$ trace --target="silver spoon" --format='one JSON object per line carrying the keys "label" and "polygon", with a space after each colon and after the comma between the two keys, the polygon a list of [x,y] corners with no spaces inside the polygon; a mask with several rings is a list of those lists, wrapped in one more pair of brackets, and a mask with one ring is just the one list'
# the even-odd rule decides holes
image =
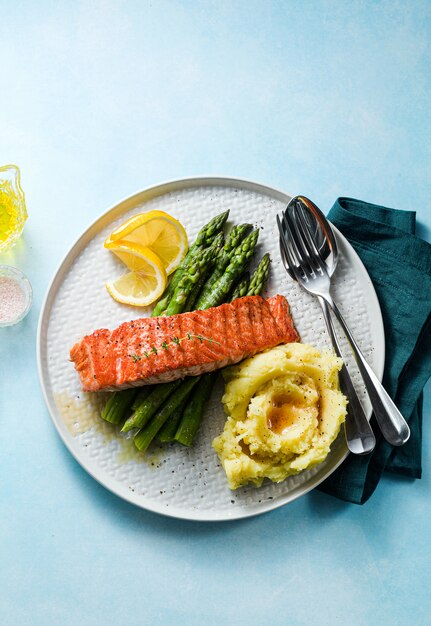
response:
{"label": "silver spoon", "polygon": [[[331,280],[328,274],[326,266],[311,236],[308,225],[302,217],[302,213],[298,213],[299,219],[294,221],[287,210],[282,217],[282,221],[277,217],[281,240],[286,252],[286,257],[298,283],[307,291],[316,296],[321,296],[326,301],[337,318],[349,343],[356,360],[371,402],[377,422],[384,438],[391,444],[395,446],[403,445],[409,438],[410,434],[409,426],[366,360],[350,331],[342,315],[334,301],[330,293]],[[313,211],[326,236],[330,226],[323,214],[314,206]]]}
{"label": "silver spoon", "polygon": [[[348,399],[347,415],[345,423],[345,435],[348,448],[352,453],[360,455],[368,454],[374,449],[376,440],[359,399],[348,371],[343,360],[343,364],[339,374],[340,384],[341,389]],[[338,260],[338,249],[335,237],[331,228],[325,235],[312,209],[314,205],[308,199],[301,197],[294,197],[287,206],[286,211],[292,211],[293,217],[297,220],[297,214],[300,210],[303,217],[307,222],[315,244],[325,262],[329,276],[332,276],[336,268]],[[340,346],[334,330],[333,324],[326,301],[322,298],[318,297],[327,329],[335,354],[342,358]],[[284,249],[280,241],[280,250],[284,266],[292,278],[296,280],[294,274],[290,268]]]}

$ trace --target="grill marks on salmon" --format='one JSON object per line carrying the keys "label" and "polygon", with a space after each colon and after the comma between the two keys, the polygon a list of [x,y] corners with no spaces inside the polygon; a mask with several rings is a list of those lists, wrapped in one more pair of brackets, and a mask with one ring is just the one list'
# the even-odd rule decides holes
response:
{"label": "grill marks on salmon", "polygon": [[148,384],[167,382],[188,376],[195,376],[233,364],[264,350],[282,343],[296,342],[299,338],[292,319],[287,301],[283,296],[278,295],[267,300],[259,296],[246,296],[227,304],[201,311],[195,311],[167,317],[144,318],[124,323],[114,330],[100,329],[85,337],[72,348],[70,356],[80,377],[83,391],[115,390]]}

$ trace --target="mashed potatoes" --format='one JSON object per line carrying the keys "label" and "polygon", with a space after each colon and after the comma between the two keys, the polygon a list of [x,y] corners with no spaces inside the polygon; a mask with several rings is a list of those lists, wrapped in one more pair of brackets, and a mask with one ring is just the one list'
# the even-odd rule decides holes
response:
{"label": "mashed potatoes", "polygon": [[310,345],[293,343],[279,346],[256,355],[224,371],[226,386],[222,401],[228,417],[222,434],[214,440],[213,445],[219,456],[227,477],[230,488],[235,489],[250,482],[260,486],[265,477],[279,483],[288,476],[320,463],[325,459],[346,415],[346,399],[340,391],[338,384],[338,373],[342,361],[330,353],[321,353]]}

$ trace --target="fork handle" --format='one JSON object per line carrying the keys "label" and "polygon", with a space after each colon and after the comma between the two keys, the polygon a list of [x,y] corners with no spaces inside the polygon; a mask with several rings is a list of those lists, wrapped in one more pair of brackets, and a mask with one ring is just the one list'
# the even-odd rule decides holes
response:
{"label": "fork handle", "polygon": [[341,313],[330,295],[326,294],[322,295],[335,314],[348,340],[356,360],[371,402],[377,422],[384,438],[391,444],[395,446],[400,446],[407,442],[410,436],[410,430],[407,423],[366,360],[351,334]]}
{"label": "fork handle", "polygon": [[[348,448],[352,453],[360,455],[368,454],[374,449],[376,441],[374,434],[363,409],[346,366],[343,361],[342,367],[339,373],[340,386],[342,391],[348,400],[347,413],[347,418],[345,422],[345,431],[346,441]],[[321,296],[318,296],[318,300],[321,306],[326,326],[334,351],[337,356],[342,358],[340,346],[335,332],[327,303]]]}

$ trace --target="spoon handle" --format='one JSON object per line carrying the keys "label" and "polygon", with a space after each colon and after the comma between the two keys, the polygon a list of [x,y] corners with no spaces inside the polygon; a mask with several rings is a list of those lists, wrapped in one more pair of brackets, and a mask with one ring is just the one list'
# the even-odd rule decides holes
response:
{"label": "spoon handle", "polygon": [[345,321],[341,313],[330,295],[325,293],[323,296],[335,314],[348,340],[356,360],[370,399],[378,425],[386,441],[395,446],[401,446],[409,439],[410,431],[408,424],[380,382],[365,358],[350,332]]}
{"label": "spoon handle", "polygon": [[[339,373],[340,386],[342,391],[348,399],[347,416],[345,423],[345,433],[347,445],[350,451],[355,454],[361,455],[368,454],[374,449],[376,442],[374,434],[363,409],[344,361],[342,367]],[[328,305],[322,297],[318,295],[318,300],[321,306],[326,326],[334,351],[337,356],[342,358],[339,342],[335,332],[330,314]]]}

